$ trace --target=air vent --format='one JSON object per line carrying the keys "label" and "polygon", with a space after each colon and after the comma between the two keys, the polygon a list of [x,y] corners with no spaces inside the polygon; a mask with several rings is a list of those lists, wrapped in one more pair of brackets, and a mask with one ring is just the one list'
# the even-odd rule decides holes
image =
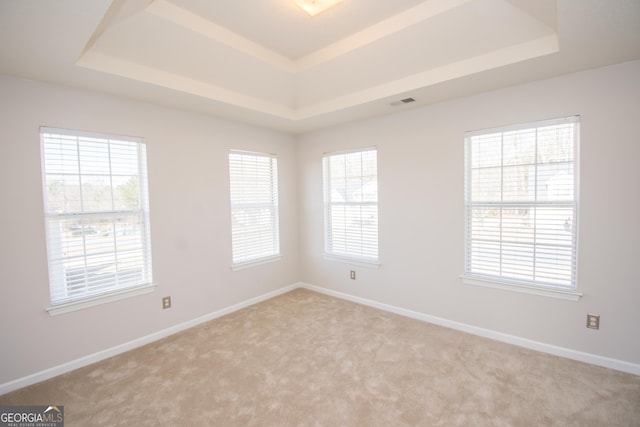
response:
{"label": "air vent", "polygon": [[396,106],[411,103],[417,101],[413,98],[411,97],[390,103],[391,106]]}

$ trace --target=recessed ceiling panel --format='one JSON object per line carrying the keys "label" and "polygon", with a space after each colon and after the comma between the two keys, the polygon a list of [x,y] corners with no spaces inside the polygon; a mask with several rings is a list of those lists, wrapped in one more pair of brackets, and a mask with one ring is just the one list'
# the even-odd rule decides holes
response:
{"label": "recessed ceiling panel", "polygon": [[201,0],[169,0],[174,4],[213,22],[220,24],[247,38],[291,59],[298,59],[328,45],[336,42],[361,30],[424,2],[424,0],[345,0],[323,13],[313,17],[309,16],[295,4],[294,0],[243,0],[223,1]]}
{"label": "recessed ceiling panel", "polygon": [[[312,18],[289,0],[58,0],[0,0],[0,73],[98,91],[291,131],[302,131],[479,92],[629,60],[640,59],[640,2],[633,0],[347,0]],[[391,107],[388,103],[412,96],[417,101],[407,106]]]}
{"label": "recessed ceiling panel", "polygon": [[[557,42],[548,44],[548,50],[542,51],[536,47],[530,53],[524,52],[526,43],[555,37],[555,30],[509,3],[502,0],[474,0],[417,24],[396,32],[373,43],[299,73],[298,78],[297,103],[301,106],[307,106],[382,85],[422,73],[483,56],[514,46],[519,46],[519,53],[511,62],[557,52]],[[465,74],[481,71],[492,65],[484,62],[481,69],[470,67]],[[506,65],[504,57],[496,57],[494,67]],[[425,81],[425,86],[431,82]],[[450,78],[461,77],[457,75]]]}
{"label": "recessed ceiling panel", "polygon": [[[142,11],[135,14],[107,29],[95,42],[91,48],[91,53],[116,59],[122,64],[130,63],[133,67],[142,66],[148,69],[161,71],[166,76],[172,75],[214,87],[220,87],[232,92],[256,98],[288,108],[292,108],[293,92],[290,73],[286,72],[245,53],[206,37],[199,33],[167,21],[153,14]],[[126,66],[122,66],[121,74],[127,76]],[[172,82],[167,82],[167,86],[172,86]],[[89,61],[85,61],[84,65],[89,65]]]}
{"label": "recessed ceiling panel", "polygon": [[[108,15],[100,25],[79,62],[85,66],[223,102],[294,120],[348,107],[393,95],[394,91],[416,89],[555,51],[557,44],[551,44],[548,50],[541,50],[537,44],[532,52],[521,52],[526,43],[554,35],[554,30],[506,0],[429,0],[361,30],[362,20],[350,20],[350,29],[357,32],[322,48],[321,59],[310,60],[313,51],[303,60],[292,60],[238,33],[236,28],[230,29],[213,22],[209,16],[215,9],[233,15],[234,7],[213,2],[199,15],[193,12],[195,5],[202,8],[206,5],[198,0],[138,0],[138,7],[132,9],[120,0],[116,0]],[[520,51],[513,57],[500,52],[517,45]],[[373,1],[371,7],[388,12],[380,3]],[[358,0],[349,0],[345,3],[356,4]],[[335,36],[335,32],[318,32]],[[271,7],[281,4],[272,0]],[[235,19],[227,17],[227,25]],[[294,22],[303,22],[298,15]]]}

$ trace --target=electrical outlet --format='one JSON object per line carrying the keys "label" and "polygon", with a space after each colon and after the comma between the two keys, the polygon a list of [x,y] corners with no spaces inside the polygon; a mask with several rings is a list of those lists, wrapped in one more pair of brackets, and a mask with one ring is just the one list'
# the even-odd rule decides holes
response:
{"label": "electrical outlet", "polygon": [[356,271],[352,270],[350,272],[350,279],[355,280],[356,280]]}
{"label": "electrical outlet", "polygon": [[171,297],[169,296],[167,296],[162,298],[162,308],[165,309],[171,308]]}
{"label": "electrical outlet", "polygon": [[591,314],[587,314],[587,325],[586,323],[587,328],[599,330],[600,315]]}

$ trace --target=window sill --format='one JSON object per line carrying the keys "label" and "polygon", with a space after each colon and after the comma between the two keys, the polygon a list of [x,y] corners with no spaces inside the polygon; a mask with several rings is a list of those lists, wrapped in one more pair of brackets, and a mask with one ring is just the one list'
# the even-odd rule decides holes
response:
{"label": "window sill", "polygon": [[234,264],[231,267],[232,271],[237,271],[269,263],[278,261],[282,259],[282,255],[276,255],[246,262]]}
{"label": "window sill", "polygon": [[461,278],[464,284],[486,287],[508,291],[524,293],[573,301],[579,301],[583,294],[575,291],[560,289],[539,287],[532,285],[521,284],[505,281],[495,280],[462,275]]}
{"label": "window sill", "polygon": [[369,260],[357,258],[344,257],[331,254],[325,253],[323,258],[326,260],[344,263],[347,264],[378,269],[381,265],[379,261],[375,260]]}
{"label": "window sill", "polygon": [[45,309],[49,314],[50,316],[54,316],[71,312],[124,299],[153,292],[157,284],[149,283],[140,286],[89,297],[78,300],[53,305]]}

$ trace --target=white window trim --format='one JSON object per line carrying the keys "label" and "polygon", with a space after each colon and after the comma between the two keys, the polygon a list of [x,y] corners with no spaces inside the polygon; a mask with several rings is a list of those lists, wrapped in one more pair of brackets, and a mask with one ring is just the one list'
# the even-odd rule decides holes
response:
{"label": "white window trim", "polygon": [[[376,146],[371,146],[367,147],[350,149],[332,152],[323,153],[323,192],[324,196],[323,205],[324,229],[323,235],[324,243],[324,251],[323,256],[326,260],[339,262],[366,267],[379,268],[380,264],[379,231],[379,224],[378,228],[377,254],[376,258],[359,257],[354,255],[346,254],[341,254],[328,251],[329,214],[328,209],[329,204],[326,200],[327,196],[326,192],[329,190],[326,183],[325,159],[334,156],[365,152],[366,151],[375,151],[377,160],[378,151]],[[374,203],[379,216],[379,200]],[[376,180],[378,177],[378,165],[376,160]],[[373,202],[367,202],[361,204],[373,204]]]}
{"label": "white window trim", "polygon": [[271,263],[279,261],[282,259],[282,255],[280,253],[279,255],[275,255],[258,259],[259,260],[254,260],[245,262],[241,262],[231,265],[231,271],[238,271],[251,268],[257,266]]}
{"label": "white window trim", "polygon": [[[145,171],[139,175],[140,183],[140,190],[143,196],[141,200],[142,206],[139,210],[131,211],[122,211],[116,210],[104,212],[87,212],[60,214],[53,214],[47,211],[46,207],[48,202],[46,190],[43,190],[45,211],[44,216],[47,223],[50,218],[88,218],[121,214],[135,214],[142,215],[144,222],[142,242],[144,242],[144,255],[150,281],[124,287],[108,288],[99,293],[81,294],[76,297],[57,302],[53,302],[50,295],[50,304],[45,310],[52,316],[66,313],[106,303],[152,292],[156,286],[153,282],[152,254],[150,237],[148,180],[146,158],[146,146],[142,138],[129,136],[125,136],[56,128],[41,126],[40,134],[46,133],[70,136],[81,138],[117,140],[136,142],[138,149],[139,172]],[[50,278],[49,283],[49,291],[51,296],[52,286],[58,286],[59,277],[51,277],[51,271],[49,271]],[[49,231],[47,229],[47,253],[49,269],[51,268],[50,254],[51,246]],[[43,186],[46,180],[45,171],[44,151],[42,151],[42,161],[41,165],[43,176]],[[45,143],[41,141],[41,148]]]}
{"label": "white window trim", "polygon": [[523,293],[560,299],[574,301],[579,301],[583,294],[577,291],[550,287],[546,288],[539,285],[529,285],[507,281],[503,281],[493,278],[481,278],[476,276],[466,275],[460,277],[464,284],[469,285],[478,286],[506,291]]}
{"label": "white window trim", "polygon": [[371,260],[367,259],[336,255],[335,254],[324,252],[323,256],[325,260],[338,262],[346,264],[354,265],[378,269],[381,265],[381,263],[378,258],[378,260]]}
{"label": "white window trim", "polygon": [[[525,281],[511,280],[507,278],[501,279],[500,277],[477,275],[470,272],[466,272],[459,277],[464,284],[522,293],[574,301],[579,301],[583,294],[578,291],[577,278],[572,288],[534,283],[529,284]],[[466,146],[466,139],[475,136],[496,132],[506,132],[537,127],[547,124],[559,124],[565,122],[580,123],[580,117],[576,115],[566,117],[501,127],[487,130],[470,131],[465,133],[465,159],[467,159]],[[574,201],[576,208],[576,224],[578,223],[579,211],[579,204],[580,168],[579,163],[580,135],[578,130],[574,156],[574,173],[576,177],[574,189]],[[577,277],[578,250],[578,233],[577,228],[574,242],[575,258],[575,273]],[[467,208],[466,191],[468,168],[465,161],[465,212]],[[467,231],[465,230],[465,265],[467,254]],[[465,228],[469,225],[465,218]]]}
{"label": "white window trim", "polygon": [[[257,266],[279,261],[282,259],[282,255],[280,245],[280,229],[279,198],[279,170],[276,154],[234,149],[230,149],[227,156],[228,166],[230,168],[231,164],[229,154],[250,155],[269,158],[276,163],[271,165],[276,167],[274,172],[271,176],[272,180],[271,186],[273,191],[274,203],[268,207],[275,209],[275,242],[277,246],[277,253],[243,261],[235,261],[233,257],[233,234],[232,239],[231,265],[230,267],[232,271],[239,271]],[[234,205],[232,200],[230,200],[230,212],[233,217]],[[231,184],[231,170],[229,169],[229,183]]]}
{"label": "white window trim", "polygon": [[157,285],[153,283],[149,283],[117,291],[113,291],[102,295],[97,295],[82,299],[49,306],[45,310],[52,316],[68,313],[104,304],[129,298],[140,295],[151,293],[156,289]]}

